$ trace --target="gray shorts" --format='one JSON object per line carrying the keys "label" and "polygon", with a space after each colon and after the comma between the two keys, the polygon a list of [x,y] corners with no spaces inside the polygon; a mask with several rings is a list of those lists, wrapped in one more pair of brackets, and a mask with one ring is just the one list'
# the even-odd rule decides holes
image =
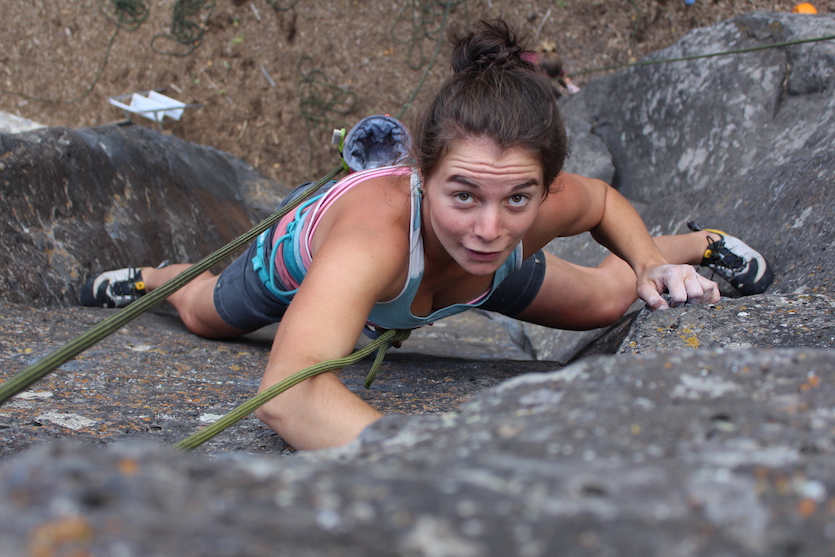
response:
{"label": "gray shorts", "polygon": [[529,306],[537,295],[543,283],[546,269],[546,261],[544,251],[540,250],[522,262],[521,268],[509,275],[479,308],[485,310],[500,313],[511,317],[515,317]]}
{"label": "gray shorts", "polygon": [[273,295],[264,285],[253,266],[252,259],[258,254],[257,242],[253,242],[244,254],[237,258],[231,265],[221,272],[214,291],[214,305],[218,313],[227,324],[242,331],[251,332],[281,320],[288,306]]}

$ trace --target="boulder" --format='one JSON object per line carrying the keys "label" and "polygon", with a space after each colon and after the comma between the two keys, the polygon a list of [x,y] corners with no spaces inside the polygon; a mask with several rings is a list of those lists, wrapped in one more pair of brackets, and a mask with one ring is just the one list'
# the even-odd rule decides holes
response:
{"label": "boulder", "polygon": [[700,191],[709,196],[718,184],[738,182],[750,173],[831,152],[835,138],[835,97],[832,93],[835,74],[835,46],[832,41],[814,42],[683,61],[661,61],[762,47],[779,43],[835,35],[835,15],[827,14],[812,18],[797,14],[757,12],[693,31],[673,46],[646,57],[649,63],[595,80],[564,102],[564,110],[572,114],[572,121],[585,121],[585,129],[574,128],[574,134],[591,133],[602,139],[611,154],[616,173],[612,184],[629,198],[647,203],[681,192]]}
{"label": "boulder", "polygon": [[827,555],[832,549],[833,451],[835,360],[831,350],[807,349],[698,350],[673,353],[589,358],[555,372],[523,375],[473,397],[453,413],[416,416],[391,415],[371,427],[356,442],[337,450],[268,458],[226,454],[207,459],[137,439],[100,446],[64,442],[41,445],[0,466],[0,550],[4,555],[45,554],[106,554],[118,546],[120,554],[151,556],[182,554],[217,556],[273,554],[304,555],[730,555]]}
{"label": "boulder", "polygon": [[[772,262],[776,276],[772,292],[830,292],[835,274],[835,228],[830,226],[835,176],[835,44],[832,40],[681,61],[663,61],[763,47],[768,45],[835,35],[835,13],[811,17],[796,14],[759,12],[693,31],[670,48],[652,54],[638,66],[589,82],[579,94],[564,99],[562,106],[572,140],[572,153],[567,170],[607,180],[637,206],[653,235],[685,233],[690,219],[701,226],[722,229],[749,242]],[[567,363],[607,331],[573,332],[553,331],[521,323],[527,342],[539,357]],[[547,248],[560,257],[579,264],[596,265],[607,254],[587,234],[575,239],[555,241]],[[730,288],[723,288],[724,295],[736,296]],[[607,164],[615,169],[608,180]]]}
{"label": "boulder", "polygon": [[0,255],[0,264],[6,270],[0,280],[0,300],[46,307],[77,305],[78,289],[89,276],[107,269],[129,266],[155,265],[166,259],[182,262],[199,260],[251,228],[254,218],[263,213],[263,191],[281,191],[244,162],[212,148],[199,146],[141,126],[109,126],[79,129],[47,128],[14,135],[0,134],[0,238],[5,249]]}

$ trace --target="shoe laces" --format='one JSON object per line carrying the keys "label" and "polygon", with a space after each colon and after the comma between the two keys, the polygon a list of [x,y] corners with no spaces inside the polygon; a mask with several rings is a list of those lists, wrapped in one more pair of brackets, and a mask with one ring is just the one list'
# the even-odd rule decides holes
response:
{"label": "shoe laces", "polygon": [[733,271],[738,271],[744,269],[746,263],[745,259],[726,248],[724,238],[713,240],[709,237],[707,238],[708,246],[705,252],[704,260],[706,265],[716,268],[721,268]]}
{"label": "shoe laces", "polygon": [[144,284],[141,280],[137,281],[137,277],[139,274],[138,269],[132,267],[131,272],[131,278],[125,280],[113,282],[110,284],[111,294],[118,296],[128,296],[133,298],[137,298],[141,296],[144,289]]}

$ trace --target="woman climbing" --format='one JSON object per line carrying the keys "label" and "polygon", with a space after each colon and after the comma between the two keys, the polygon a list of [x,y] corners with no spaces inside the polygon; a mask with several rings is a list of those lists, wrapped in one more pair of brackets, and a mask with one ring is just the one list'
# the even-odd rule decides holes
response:
{"label": "woman climbing", "polygon": [[[416,328],[476,306],[549,327],[586,330],[614,323],[638,297],[655,310],[669,306],[661,294],[669,293],[670,305],[718,302],[718,285],[698,274],[692,265],[709,264],[743,293],[763,292],[772,279],[764,258],[738,239],[712,229],[652,239],[632,205],[604,182],[561,172],[568,148],[553,84],[528,61],[513,31],[504,22],[482,22],[453,40],[452,73],[415,126],[414,164],[353,173],[282,219],[218,277],[207,272],[168,298],[191,332],[210,338],[234,337],[280,321],[261,387],[262,391],[307,366],[351,353],[365,325],[389,329]],[[335,373],[322,373],[295,386],[260,408],[256,415],[296,448],[307,449],[341,445],[351,440],[382,415],[347,389]],[[120,307],[171,279],[189,265],[113,270],[90,280],[81,294],[85,305]],[[596,269],[574,265],[541,250],[550,240],[587,231],[613,252]]]}

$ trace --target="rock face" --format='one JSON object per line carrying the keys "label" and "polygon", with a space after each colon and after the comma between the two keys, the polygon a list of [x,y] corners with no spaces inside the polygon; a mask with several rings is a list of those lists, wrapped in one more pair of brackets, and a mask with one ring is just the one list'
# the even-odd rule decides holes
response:
{"label": "rock face", "polygon": [[[268,351],[269,335],[223,344],[190,337],[170,315],[146,315],[0,409],[0,431],[7,449],[0,471],[0,555],[390,555],[447,556],[515,555],[814,556],[835,554],[835,323],[831,293],[833,229],[829,224],[835,169],[832,127],[835,47],[831,41],[683,62],[641,66],[595,81],[564,103],[575,146],[590,145],[571,164],[585,164],[635,199],[655,233],[680,232],[688,219],[739,235],[760,249],[775,266],[777,278],[769,294],[653,313],[641,311],[590,346],[588,336],[558,336],[515,323],[466,320],[420,331],[412,348],[392,355],[366,398],[387,411],[423,415],[390,414],[345,448],[279,457],[287,447],[254,419],[245,420],[192,455],[165,446],[253,389]],[[40,301],[16,299],[0,290],[0,346],[3,370],[28,365],[106,312],[62,306],[71,296],[50,300],[53,309],[29,309]],[[692,33],[653,59],[659,60],[835,34],[835,15],[753,14]],[[592,263],[604,255],[581,236],[551,247],[569,260]],[[558,361],[605,350],[610,354],[582,358],[566,367],[529,360],[533,353]],[[65,201],[36,221],[42,230],[68,210]],[[348,386],[360,394],[364,366],[345,371]],[[458,345],[460,360],[440,351],[438,341]],[[4,238],[33,229],[8,222]],[[500,334],[503,325],[515,335],[516,347]],[[84,439],[97,445],[41,440]],[[15,166],[1,172],[40,172]]]}
{"label": "rock face", "polygon": [[[835,229],[831,224],[835,176],[835,44],[831,40],[731,55],[640,66],[589,83],[580,94],[567,98],[563,106],[573,143],[568,170],[605,179],[636,203],[654,235],[686,232],[689,219],[704,227],[719,228],[748,241],[768,257],[777,272],[772,292],[831,292],[835,271],[832,249],[835,244]],[[692,32],[674,46],[650,56],[647,61],[669,60],[835,35],[835,17],[831,14],[810,18],[784,13],[755,13]],[[525,330],[535,351],[545,359],[566,362],[601,333],[553,332],[526,325]],[[550,249],[562,258],[581,264],[597,264],[606,253],[584,235],[569,242],[554,242]]]}
{"label": "rock face", "polygon": [[771,349],[721,352],[702,350],[665,354],[590,358],[559,371],[525,375],[476,396],[454,413],[418,417],[390,416],[377,423],[356,442],[341,450],[280,458],[221,456],[209,461],[146,442],[118,443],[99,449],[83,445],[43,444],[0,468],[0,550],[5,555],[32,555],[35,550],[102,555],[118,547],[124,555],[473,555],[829,555],[832,549],[833,451],[835,359],[831,350]]}
{"label": "rock face", "polygon": [[[614,76],[594,81],[579,95],[566,100],[565,108],[576,119],[584,120],[609,149],[615,169],[614,185],[630,198],[648,203],[673,194],[691,191],[711,193],[719,183],[737,183],[750,173],[831,152],[835,134],[835,97],[831,94],[835,72],[835,46],[830,40],[724,56],[635,67]],[[695,31],[674,46],[647,57],[650,62],[750,48],[835,34],[835,19],[830,15],[810,19],[786,13],[762,13],[749,15]],[[603,98],[621,102],[600,102]]]}
{"label": "rock face", "polygon": [[197,261],[249,229],[256,210],[245,205],[246,195],[263,189],[264,178],[243,162],[211,148],[202,147],[138,126],[107,126],[91,129],[48,128],[19,135],[0,135],[0,238],[5,249],[0,254],[0,264],[5,269],[15,269],[0,278],[0,299],[44,307],[78,304],[77,289],[88,276],[114,267],[155,265],[164,260]]}

